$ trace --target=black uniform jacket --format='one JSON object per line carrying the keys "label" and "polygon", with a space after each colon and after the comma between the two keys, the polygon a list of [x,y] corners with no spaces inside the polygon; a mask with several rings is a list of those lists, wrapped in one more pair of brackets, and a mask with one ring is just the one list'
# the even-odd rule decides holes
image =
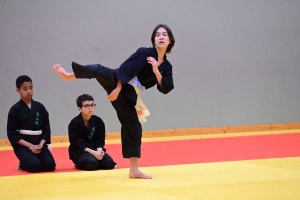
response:
{"label": "black uniform jacket", "polygon": [[[22,139],[35,145],[39,144],[42,139],[46,140],[45,144],[51,144],[51,139],[50,137],[51,133],[49,119],[49,115],[44,105],[39,102],[32,100],[31,104],[31,108],[28,107],[24,101],[20,99],[17,103],[12,106],[8,114],[7,129],[7,135],[11,145],[15,148],[22,145],[17,144],[18,141]],[[33,131],[42,130],[42,135],[30,135],[20,134],[17,130],[31,130]]]}
{"label": "black uniform jacket", "polygon": [[70,141],[69,152],[69,156],[71,160],[72,160],[76,159],[79,155],[83,153],[85,148],[89,148],[95,150],[100,147],[105,151],[106,151],[104,147],[105,143],[105,125],[102,119],[96,115],[92,115],[89,122],[89,126],[87,127],[84,122],[81,113],[79,115],[72,119],[68,127],[69,143]]}
{"label": "black uniform jacket", "polygon": [[157,89],[161,92],[165,94],[171,91],[174,87],[173,83],[172,70],[172,66],[164,55],[164,62],[159,66],[159,70],[162,76],[162,82],[161,87],[157,82],[156,77],[152,70],[152,65],[147,62],[147,57],[151,56],[157,60],[158,58],[157,50],[153,47],[154,48],[140,48],[125,61],[121,65],[117,72],[116,77],[121,80],[123,84],[129,82],[133,77],[137,76],[141,84],[147,89],[157,85]]}

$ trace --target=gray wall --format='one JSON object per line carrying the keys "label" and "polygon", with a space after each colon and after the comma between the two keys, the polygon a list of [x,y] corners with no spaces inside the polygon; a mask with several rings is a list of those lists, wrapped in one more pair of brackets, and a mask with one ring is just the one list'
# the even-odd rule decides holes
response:
{"label": "gray wall", "polygon": [[75,102],[76,97],[85,92],[93,95],[98,106],[95,113],[104,119],[108,132],[120,131],[120,126],[113,108],[105,97],[105,93],[95,80],[78,80],[71,82],[65,82],[52,72],[52,66],[57,63],[62,64],[67,70],[71,70],[71,61],[76,61],[82,64],[100,63],[108,67],[116,68],[140,46],[151,47],[150,38],[153,28],[159,23],[166,23],[171,27],[176,39],[174,50],[168,57],[173,66],[174,71],[175,89],[168,95],[160,94],[154,87],[142,93],[142,98],[152,114],[144,126],[145,130],[253,124],[291,122],[300,121],[300,66],[300,1],[294,0],[163,0],[142,1],[138,0],[85,0],[0,0],[0,98],[1,102],[0,107],[0,138],[6,138],[7,113],[12,105],[19,100],[19,96],[15,91],[15,80],[18,75],[26,74],[32,77],[35,91],[34,99],[43,103],[49,111],[53,135],[66,135],[68,122],[78,113]]}

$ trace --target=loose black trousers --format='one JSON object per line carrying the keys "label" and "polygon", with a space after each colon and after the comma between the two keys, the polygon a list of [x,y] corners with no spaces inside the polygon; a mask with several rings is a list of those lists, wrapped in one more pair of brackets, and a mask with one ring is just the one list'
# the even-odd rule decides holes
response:
{"label": "loose black trousers", "polygon": [[94,156],[87,152],[85,152],[78,156],[79,157],[75,160],[73,160],[73,162],[76,166],[78,169],[90,171],[95,170],[101,169],[105,170],[112,169],[114,168],[116,164],[111,157],[107,154],[104,155],[102,160],[97,160]]}
{"label": "loose black trousers", "polygon": [[55,170],[56,164],[52,155],[47,146],[48,145],[44,145],[44,146],[39,154],[35,154],[27,147],[21,146],[21,145],[14,148],[14,152],[20,162],[20,168],[21,170],[25,170],[29,172],[40,172],[53,171]]}

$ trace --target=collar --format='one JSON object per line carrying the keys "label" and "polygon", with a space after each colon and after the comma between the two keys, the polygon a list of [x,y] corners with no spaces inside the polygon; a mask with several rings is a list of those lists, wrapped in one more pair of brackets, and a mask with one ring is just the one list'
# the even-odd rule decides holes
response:
{"label": "collar", "polygon": [[[155,46],[153,47],[152,48],[154,55],[153,57],[157,59],[156,60],[158,59],[158,53],[156,47]],[[167,58],[166,54],[164,54],[164,56],[163,60],[165,61]]]}

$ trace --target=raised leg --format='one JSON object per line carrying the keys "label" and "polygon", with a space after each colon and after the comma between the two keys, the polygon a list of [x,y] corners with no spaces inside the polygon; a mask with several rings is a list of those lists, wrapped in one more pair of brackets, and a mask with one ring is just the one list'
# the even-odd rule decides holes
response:
{"label": "raised leg", "polygon": [[53,71],[61,77],[64,79],[62,80],[68,81],[75,80],[76,78],[74,74],[75,73],[70,73],[65,70],[60,64],[55,64],[53,67]]}

